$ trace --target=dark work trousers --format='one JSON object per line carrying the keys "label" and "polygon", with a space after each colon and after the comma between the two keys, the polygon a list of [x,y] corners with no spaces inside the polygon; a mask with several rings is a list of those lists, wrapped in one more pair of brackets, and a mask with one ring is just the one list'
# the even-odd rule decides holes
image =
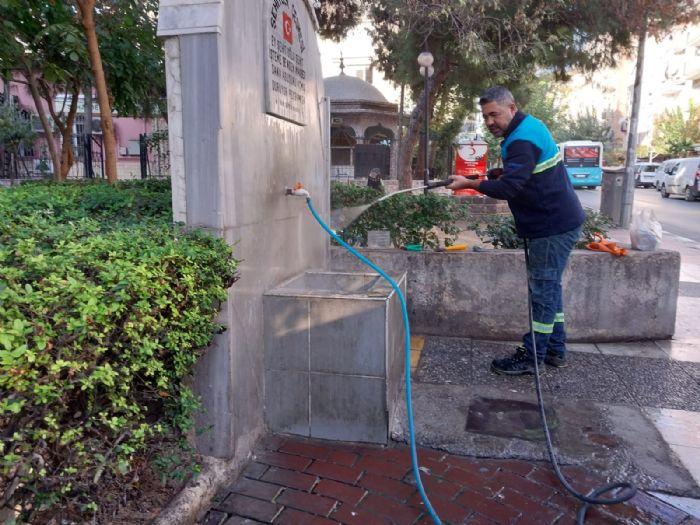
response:
{"label": "dark work trousers", "polygon": [[[540,238],[528,239],[529,263],[527,270],[532,303],[534,333],[538,360],[542,360],[547,352],[562,356],[566,353],[566,335],[562,294],[562,276],[568,262],[570,254],[579,238],[582,225],[572,230],[561,234]],[[523,345],[531,355],[533,346],[532,336],[529,331],[523,337]]]}

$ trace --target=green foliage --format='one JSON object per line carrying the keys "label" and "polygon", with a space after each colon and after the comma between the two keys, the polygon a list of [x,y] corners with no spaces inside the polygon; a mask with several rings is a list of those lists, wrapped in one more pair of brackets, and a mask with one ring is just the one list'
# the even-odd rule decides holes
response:
{"label": "green foliage", "polygon": [[159,4],[158,0],[112,0],[108,2],[97,1],[96,20],[100,50],[114,110],[121,116],[150,117],[166,114],[165,59],[162,41],[156,35]]}
{"label": "green foliage", "polygon": [[695,106],[691,100],[687,112],[683,112],[680,107],[665,111],[655,122],[653,142],[654,149],[659,153],[677,157],[694,155],[694,145],[700,144],[700,106]]}
{"label": "green foliage", "polygon": [[[473,230],[482,241],[492,244],[494,248],[509,249],[518,249],[523,247],[523,241],[518,235],[512,215],[503,215],[487,216],[478,222],[474,221],[468,227]],[[595,240],[594,233],[601,233],[604,238],[612,225],[612,220],[606,216],[589,208],[584,208],[586,217],[580,238],[575,247],[583,248],[586,244]]]}
{"label": "green foliage", "polygon": [[331,184],[331,209],[336,209],[341,208],[358,206],[371,203],[379,198],[384,194],[383,190],[375,189],[367,186],[363,186],[352,184],[347,184],[334,181]]}
{"label": "green foliage", "polygon": [[573,140],[585,140],[598,141],[604,143],[604,150],[609,149],[612,143],[613,133],[609,124],[599,119],[593,108],[588,108],[584,111],[578,113],[576,117],[567,119],[565,128],[562,133],[562,138],[558,141]]}
{"label": "green foliage", "polygon": [[499,215],[485,216],[478,221],[474,221],[469,225],[469,229],[473,230],[482,241],[490,243],[494,248],[509,249],[523,248],[523,241],[518,235],[512,215],[507,215]]}
{"label": "green foliage", "polygon": [[521,109],[526,113],[530,114],[543,122],[551,132],[556,142],[566,141],[564,134],[567,120],[567,116],[560,103],[558,95],[559,86],[551,76],[552,75],[537,78],[514,89],[514,95]]}
{"label": "green foliage", "polygon": [[[366,245],[368,232],[372,230],[388,230],[394,246],[399,247],[409,244],[421,244],[427,248],[437,248],[441,242],[437,231],[442,233],[444,246],[452,245],[461,229],[455,223],[465,218],[467,213],[467,205],[459,205],[456,200],[433,193],[412,195],[403,193],[395,195],[369,208],[354,222],[341,232],[341,236],[347,243]],[[347,206],[355,206],[371,202],[377,198],[372,198],[366,188],[350,189],[345,185],[333,184],[331,188],[331,209]],[[338,193],[343,193],[343,198],[338,197]]]}
{"label": "green foliage", "polygon": [[360,22],[363,11],[361,4],[356,0],[335,0],[331,1],[318,2],[318,7],[315,7],[315,12],[319,25],[319,33],[322,38],[326,38],[338,42],[344,38],[352,28]]}
{"label": "green foliage", "polygon": [[32,513],[50,507],[78,509],[89,515],[98,508],[99,480],[124,478],[132,470],[132,460],[153,440],[188,429],[197,402],[183,381],[214,334],[222,329],[215,321],[220,302],[226,298],[226,289],[235,279],[236,263],[227,244],[206,234],[172,225],[168,184],[161,181],[133,182],[117,184],[30,184],[0,191],[0,390],[4,393],[0,405],[0,492],[23,508],[22,520],[33,522]]}
{"label": "green foliage", "polygon": [[583,227],[580,239],[576,246],[578,248],[584,248],[587,243],[595,241],[595,233],[601,234],[605,238],[609,230],[613,226],[613,222],[611,218],[590,208],[584,207],[586,218]]}
{"label": "green foliage", "polygon": [[4,104],[0,106],[0,144],[7,150],[13,153],[17,154],[22,146],[30,146],[36,134],[32,128],[31,121],[24,118],[15,106]]}

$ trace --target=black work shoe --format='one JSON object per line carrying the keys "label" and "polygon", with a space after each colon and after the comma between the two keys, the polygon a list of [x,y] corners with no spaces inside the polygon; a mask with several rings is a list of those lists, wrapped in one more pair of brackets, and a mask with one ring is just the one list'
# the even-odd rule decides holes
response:
{"label": "black work shoe", "polygon": [[[491,371],[504,375],[514,375],[535,374],[535,369],[533,359],[526,349],[522,347],[518,347],[514,355],[510,357],[499,359],[493,359],[491,366]],[[545,369],[541,362],[538,367],[540,375],[544,374]]]}
{"label": "black work shoe", "polygon": [[560,354],[553,352],[547,351],[547,352],[544,358],[544,363],[550,366],[557,368],[563,368],[569,366],[565,355]]}

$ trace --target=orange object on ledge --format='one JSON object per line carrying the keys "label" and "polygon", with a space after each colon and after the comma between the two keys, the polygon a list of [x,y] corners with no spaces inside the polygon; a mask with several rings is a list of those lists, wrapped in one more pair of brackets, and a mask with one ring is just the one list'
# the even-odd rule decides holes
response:
{"label": "orange object on ledge", "polygon": [[605,240],[600,233],[595,233],[594,236],[597,240],[593,242],[589,242],[586,246],[585,245],[586,249],[594,251],[607,252],[612,254],[616,256],[624,256],[628,255],[628,250],[624,248],[617,247],[616,243],[611,241]]}

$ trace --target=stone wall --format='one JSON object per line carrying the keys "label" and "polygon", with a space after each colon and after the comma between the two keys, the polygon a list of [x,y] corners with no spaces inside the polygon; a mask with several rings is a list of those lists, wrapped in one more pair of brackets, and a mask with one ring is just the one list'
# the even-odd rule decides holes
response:
{"label": "stone wall", "polygon": [[[518,340],[528,328],[527,295],[524,253],[518,250],[489,250],[484,252],[418,253],[389,249],[363,249],[362,253],[386,271],[408,272],[407,296],[411,326],[413,333],[498,340]],[[606,253],[576,250],[564,275],[565,311],[569,340],[575,342],[627,341],[671,338],[674,332],[680,270],[680,256],[678,252],[662,250],[651,252],[630,251],[629,256],[619,258]],[[333,247],[331,253],[331,270],[354,271],[366,267],[341,247]]]}

